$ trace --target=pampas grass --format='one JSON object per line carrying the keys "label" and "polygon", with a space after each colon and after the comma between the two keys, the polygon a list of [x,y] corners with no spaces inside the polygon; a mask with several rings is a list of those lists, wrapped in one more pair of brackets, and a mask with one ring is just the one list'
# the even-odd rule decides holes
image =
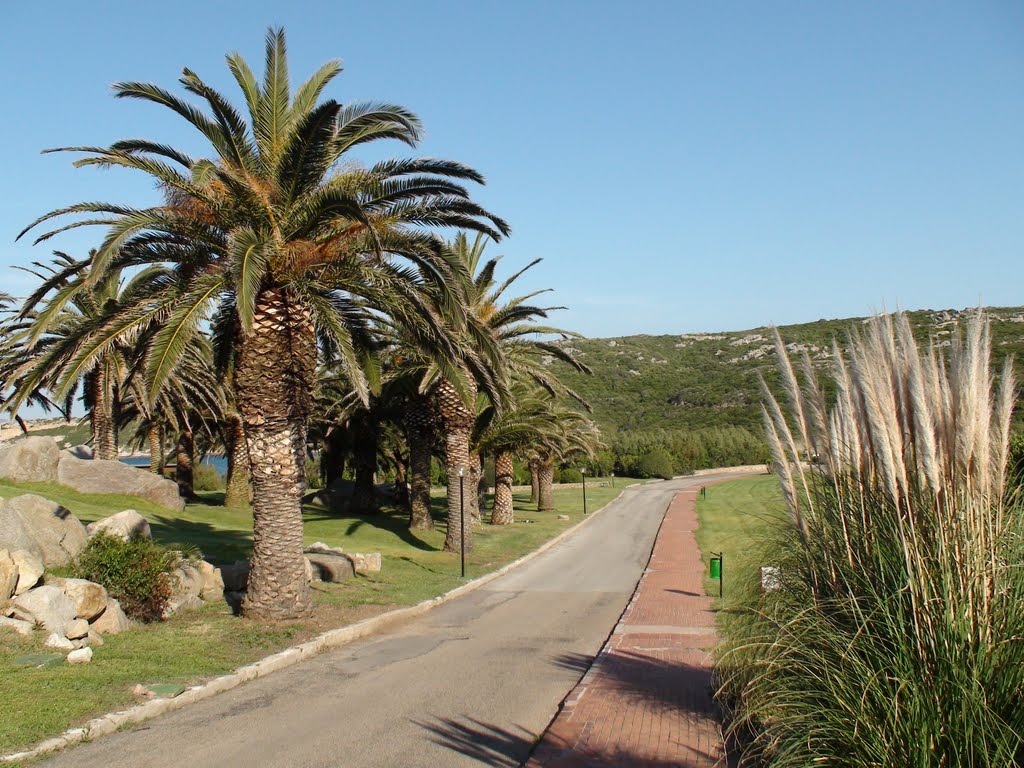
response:
{"label": "pampas grass", "polygon": [[769,556],[781,566],[783,589],[769,596],[751,623],[745,623],[719,664],[724,696],[735,705],[733,732],[748,734],[747,759],[771,766],[1013,766],[1024,757],[1024,584],[1022,515],[1006,488],[1009,427],[1016,388],[1009,359],[999,377],[993,377],[988,322],[980,310],[948,347],[948,358],[933,344],[920,350],[904,315],[880,316],[852,334],[845,351],[834,345],[832,376],[836,394],[829,408],[810,360],[804,360],[800,382],[776,333],[781,378],[791,419],[765,387],[764,419],[770,447],[792,523],[780,531]]}

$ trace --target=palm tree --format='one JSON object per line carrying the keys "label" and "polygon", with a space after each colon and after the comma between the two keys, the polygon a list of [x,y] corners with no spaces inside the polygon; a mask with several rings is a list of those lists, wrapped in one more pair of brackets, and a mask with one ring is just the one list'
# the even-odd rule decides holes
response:
{"label": "palm tree", "polygon": [[137,271],[128,279],[120,266],[98,275],[89,268],[89,260],[79,261],[56,251],[53,265],[35,264],[41,272],[31,272],[43,278],[42,284],[24,302],[18,316],[20,321],[8,342],[8,359],[17,361],[7,372],[14,383],[14,391],[6,406],[12,413],[42,389],[49,390],[57,401],[65,401],[65,413],[70,412],[71,399],[81,384],[83,400],[91,423],[95,458],[113,460],[118,458],[118,426],[125,384],[139,352],[140,340],[151,327],[141,323],[92,354],[82,354],[102,326],[131,307],[138,299],[166,285],[168,274],[161,266]]}
{"label": "palm tree", "polygon": [[492,407],[488,406],[477,420],[474,441],[480,451],[494,455],[495,471],[495,486],[490,523],[496,525],[511,524],[514,520],[512,485],[515,455],[524,455],[541,443],[555,439],[560,430],[555,411],[547,394],[538,388],[530,388],[521,384],[513,389],[514,405],[500,414]]}
{"label": "palm tree", "polygon": [[458,180],[483,181],[477,171],[453,162],[424,159],[383,161],[363,170],[348,162],[350,150],[369,141],[394,138],[414,147],[421,133],[418,118],[402,108],[381,104],[342,105],[332,100],[318,102],[325,87],[341,70],[337,61],[324,65],[291,95],[284,32],[270,29],[266,43],[266,70],[261,84],[238,53],[227,56],[228,67],[244,95],[250,121],[191,70],[185,69],[180,81],[187,92],[204,101],[208,113],[161,87],[128,81],[114,86],[117,97],[139,99],[169,108],[198,130],[211,145],[212,158],[195,159],[180,150],[149,140],[131,139],[103,147],[65,147],[85,154],[77,165],[118,166],[144,172],[167,190],[164,204],[143,209],[104,203],[83,203],[52,211],[28,227],[69,213],[88,216],[40,236],[43,240],[65,229],[99,223],[108,225],[107,236],[91,261],[94,277],[119,264],[172,263],[179,281],[176,290],[141,303],[109,328],[108,341],[144,318],[159,317],[163,327],[156,337],[147,380],[154,393],[175,367],[183,338],[218,306],[222,322],[212,328],[224,330],[238,343],[233,375],[234,399],[241,417],[252,471],[254,526],[252,569],[242,612],[249,616],[278,619],[305,617],[313,610],[303,562],[301,505],[306,437],[318,356],[317,342],[332,348],[353,371],[353,382],[364,399],[368,391],[348,320],[353,296],[361,296],[380,308],[389,301],[417,302],[395,257],[407,257],[426,267],[436,250],[422,226],[462,226],[501,238],[508,226],[474,203]]}
{"label": "palm tree", "polygon": [[[489,351],[496,345],[498,352],[494,367],[506,381],[511,377],[523,381],[530,381],[553,395],[569,395],[583,403],[581,398],[562,384],[547,368],[545,361],[560,360],[585,373],[590,373],[590,369],[575,359],[573,355],[546,337],[574,338],[578,335],[556,328],[538,324],[536,320],[546,318],[549,312],[560,307],[542,307],[527,303],[544,290],[509,299],[504,298],[505,291],[523,274],[542,260],[536,259],[500,283],[494,279],[500,257],[483,261],[487,235],[479,232],[472,243],[464,232],[457,235],[451,246],[452,255],[462,266],[460,273],[468,276],[461,284],[461,295],[473,324],[467,326],[475,331],[469,342],[474,344],[486,342]],[[459,467],[469,474],[465,482],[473,491],[465,500],[466,511],[473,517],[480,517],[477,491],[480,473],[480,458],[470,439],[477,417],[476,390],[470,385],[462,398],[447,379],[440,379],[434,393],[445,433],[449,520],[455,520],[462,507]],[[458,549],[458,526],[449,525],[445,548],[452,552]],[[502,400],[491,400],[500,412],[508,403],[507,393]]]}
{"label": "palm tree", "polygon": [[553,475],[555,463],[564,462],[576,456],[592,458],[602,446],[599,431],[595,425],[580,413],[563,406],[554,405],[553,422],[557,425],[557,429],[543,434],[534,448],[534,458],[537,468],[537,511],[546,511],[554,509],[553,490]]}

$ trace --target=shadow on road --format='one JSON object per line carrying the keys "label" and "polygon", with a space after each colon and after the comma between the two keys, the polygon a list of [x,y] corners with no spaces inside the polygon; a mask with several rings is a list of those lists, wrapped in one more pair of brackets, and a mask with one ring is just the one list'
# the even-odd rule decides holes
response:
{"label": "shadow on road", "polygon": [[514,726],[514,731],[468,717],[462,722],[446,718],[432,723],[416,722],[430,734],[431,741],[448,749],[476,760],[485,765],[494,766],[519,766],[524,762],[534,744],[534,737],[524,729]]}

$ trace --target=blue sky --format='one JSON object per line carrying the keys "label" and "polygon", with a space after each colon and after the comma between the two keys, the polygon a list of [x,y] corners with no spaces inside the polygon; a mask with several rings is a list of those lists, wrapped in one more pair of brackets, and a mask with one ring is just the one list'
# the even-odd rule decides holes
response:
{"label": "blue sky", "polygon": [[[569,306],[556,322],[590,336],[725,330],[864,314],[883,307],[928,308],[1023,304],[1019,277],[1024,221],[1024,6],[1016,2],[446,2],[334,3],[310,2],[55,2],[5,7],[0,61],[5,119],[1,120],[0,288],[23,294],[30,280],[9,266],[47,257],[54,246],[81,255],[99,234],[68,236],[49,246],[13,242],[17,231],[43,211],[82,199],[140,202],[157,197],[147,183],[122,171],[73,170],[70,156],[38,154],[42,148],[146,136],[200,152],[203,146],[169,111],[110,98],[111,82],[134,79],[172,86],[185,65],[239,100],[222,59],[237,48],[259,69],[266,26],[287,28],[293,78],[304,77],[329,58],[342,58],[346,70],[328,94],[342,101],[371,99],[403,104],[421,115],[428,134],[419,154],[457,159],[479,168],[489,179],[477,198],[512,223],[513,237],[495,247],[511,269],[539,255],[545,260],[522,280],[522,288],[554,287],[552,302]],[[396,144],[362,157],[409,154]]]}

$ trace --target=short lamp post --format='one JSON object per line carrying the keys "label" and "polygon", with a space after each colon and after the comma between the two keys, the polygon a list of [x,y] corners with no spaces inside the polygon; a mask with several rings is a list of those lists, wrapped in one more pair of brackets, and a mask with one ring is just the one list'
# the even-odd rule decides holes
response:
{"label": "short lamp post", "polygon": [[458,471],[460,490],[460,548],[461,570],[461,577],[465,578],[465,525],[464,502],[464,467],[460,466]]}
{"label": "short lamp post", "polygon": [[611,483],[611,487],[614,488],[614,478],[615,480],[614,470],[610,472]]}
{"label": "short lamp post", "polygon": [[582,482],[583,500],[583,514],[586,515],[587,513],[586,486],[586,466],[581,469]]}

